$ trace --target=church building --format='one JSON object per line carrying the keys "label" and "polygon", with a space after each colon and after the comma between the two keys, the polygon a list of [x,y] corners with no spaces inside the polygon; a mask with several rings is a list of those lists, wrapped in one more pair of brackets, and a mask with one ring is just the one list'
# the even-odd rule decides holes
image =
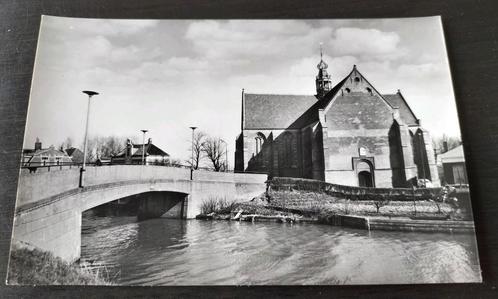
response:
{"label": "church building", "polygon": [[355,65],[345,78],[333,86],[327,70],[328,66],[322,57],[318,65],[318,74],[316,78],[316,95],[297,95],[253,94],[242,91],[242,104],[241,133],[236,139],[235,171],[242,172],[268,173],[271,177],[286,177],[309,178],[344,185],[370,187],[409,187],[416,184],[419,179],[430,180],[434,186],[439,186],[439,180],[430,133],[421,126],[421,120],[416,117],[399,89],[395,94],[381,94],[360,72]]}

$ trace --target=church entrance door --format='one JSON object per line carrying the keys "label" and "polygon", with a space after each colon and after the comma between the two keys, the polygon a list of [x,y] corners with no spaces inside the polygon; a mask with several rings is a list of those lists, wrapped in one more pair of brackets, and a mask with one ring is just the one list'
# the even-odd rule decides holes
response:
{"label": "church entrance door", "polygon": [[358,174],[359,186],[362,187],[373,187],[373,181],[371,173],[368,171],[360,171]]}

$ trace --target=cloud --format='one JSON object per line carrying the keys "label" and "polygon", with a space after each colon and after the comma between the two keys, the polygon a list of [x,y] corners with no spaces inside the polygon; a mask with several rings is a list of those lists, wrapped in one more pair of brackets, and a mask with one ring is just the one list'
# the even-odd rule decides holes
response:
{"label": "cloud", "polygon": [[200,21],[190,24],[186,32],[185,38],[191,41],[194,48],[198,54],[214,60],[250,59],[254,61],[271,59],[276,62],[287,59],[299,58],[309,55],[314,47],[309,45],[316,45],[316,51],[320,41],[331,39],[332,27],[314,28],[303,21],[284,20],[260,21],[232,20],[227,22],[215,21]]}
{"label": "cloud", "polygon": [[70,30],[78,34],[111,36],[122,35],[131,35],[139,33],[151,28],[155,27],[159,24],[159,20],[117,20],[95,19],[77,18],[55,17],[43,17],[43,27],[53,32],[57,32]]}
{"label": "cloud", "polygon": [[334,34],[334,38],[329,41],[328,46],[332,49],[334,56],[341,56],[345,55],[354,56],[361,58],[374,58],[386,60],[396,59],[405,54],[405,50],[400,48],[399,47],[400,38],[398,34],[394,32],[386,32],[375,29],[365,29],[349,27],[337,29]]}

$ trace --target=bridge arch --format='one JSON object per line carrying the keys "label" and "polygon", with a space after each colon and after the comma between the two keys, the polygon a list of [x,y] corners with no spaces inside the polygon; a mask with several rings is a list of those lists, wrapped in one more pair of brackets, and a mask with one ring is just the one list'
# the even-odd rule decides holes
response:
{"label": "bridge arch", "polygon": [[[196,171],[191,181],[189,169],[160,166],[119,165],[115,166],[90,167],[86,169],[85,188],[78,188],[79,170],[75,168],[57,171],[35,173],[21,172],[13,231],[13,244],[28,244],[50,252],[67,261],[75,261],[80,257],[81,243],[81,228],[82,212],[103,204],[125,197],[140,194],[150,195],[147,203],[153,205],[163,191],[183,195],[182,218],[193,218],[200,213],[200,206],[205,199],[218,197],[233,200],[248,200],[265,192],[267,176],[262,174],[226,173],[203,171]],[[144,211],[151,210],[145,206]],[[165,204],[164,209],[169,207]]]}
{"label": "bridge arch", "polygon": [[138,221],[153,218],[163,217],[180,219],[184,219],[187,217],[186,212],[186,201],[188,198],[189,194],[181,192],[169,191],[147,191],[149,192],[140,193],[120,198],[91,208],[86,210],[82,211],[83,214],[88,213],[93,213],[97,215],[122,215],[137,216]]}

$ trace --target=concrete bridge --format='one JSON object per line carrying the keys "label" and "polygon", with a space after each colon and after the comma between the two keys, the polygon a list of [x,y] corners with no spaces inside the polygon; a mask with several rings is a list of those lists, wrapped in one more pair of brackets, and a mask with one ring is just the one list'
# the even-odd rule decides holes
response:
{"label": "concrete bridge", "polygon": [[240,201],[249,200],[265,191],[267,176],[263,174],[229,173],[202,171],[194,171],[192,181],[190,177],[190,169],[159,166],[121,165],[115,166],[88,167],[85,173],[85,187],[78,189],[79,175],[79,168],[30,173],[24,168],[20,174],[13,233],[13,243],[28,244],[50,252],[68,261],[76,261],[80,256],[82,212],[103,204],[119,199],[136,195],[137,200],[140,200],[139,211],[142,218],[159,217],[165,215],[177,218],[191,219],[200,213],[200,206],[204,200],[224,198],[228,201]]}

